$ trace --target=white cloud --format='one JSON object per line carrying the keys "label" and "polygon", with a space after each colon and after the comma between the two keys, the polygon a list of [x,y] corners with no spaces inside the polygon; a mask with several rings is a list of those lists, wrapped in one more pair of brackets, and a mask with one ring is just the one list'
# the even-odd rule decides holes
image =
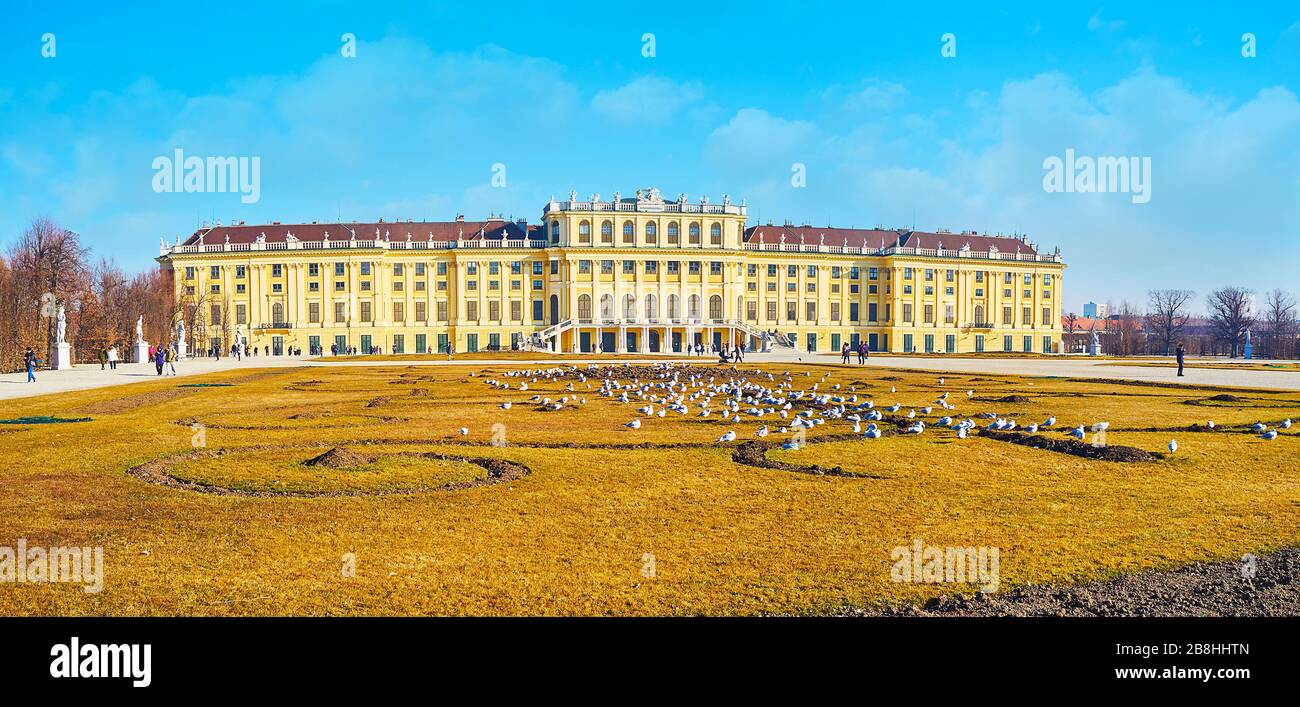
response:
{"label": "white cloud", "polygon": [[656,124],[666,123],[683,109],[697,104],[704,99],[704,90],[698,82],[677,82],[664,78],[652,76],[644,76],[613,90],[598,92],[592,100],[592,108],[613,121],[627,123]]}
{"label": "white cloud", "polygon": [[898,107],[908,97],[908,91],[904,86],[898,83],[877,79],[870,79],[865,81],[860,89],[846,97],[844,101],[845,109],[878,112],[889,112]]}

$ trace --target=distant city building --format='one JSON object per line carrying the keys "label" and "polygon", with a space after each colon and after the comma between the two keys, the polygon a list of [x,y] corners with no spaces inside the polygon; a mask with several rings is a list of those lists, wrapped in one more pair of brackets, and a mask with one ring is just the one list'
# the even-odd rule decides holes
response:
{"label": "distant city building", "polygon": [[1105,319],[1108,315],[1108,306],[1105,304],[1101,304],[1091,301],[1084,304],[1083,309],[1083,317],[1089,319]]}

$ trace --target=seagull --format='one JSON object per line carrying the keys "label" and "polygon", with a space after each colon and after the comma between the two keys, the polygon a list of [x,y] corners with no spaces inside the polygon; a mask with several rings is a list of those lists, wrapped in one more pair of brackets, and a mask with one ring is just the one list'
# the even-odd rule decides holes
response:
{"label": "seagull", "polygon": [[1057,418],[1054,416],[1049,416],[1040,426],[1044,428],[1049,428],[1055,425]]}
{"label": "seagull", "polygon": [[765,424],[756,432],[756,436],[761,438],[767,436],[769,432],[768,428]]}
{"label": "seagull", "polygon": [[1284,429],[1289,429],[1292,423],[1290,419],[1288,418],[1281,423],[1280,427]]}
{"label": "seagull", "polygon": [[469,430],[465,427],[461,427],[459,430],[459,434],[462,436],[465,436],[469,434]]}
{"label": "seagull", "polygon": [[1083,440],[1085,436],[1084,426],[1081,424],[1072,430],[1069,435],[1079,440]]}
{"label": "seagull", "polygon": [[632,429],[640,429],[641,425],[641,421],[639,419],[635,419],[623,425],[626,427]]}
{"label": "seagull", "polygon": [[508,402],[503,402],[500,406],[502,410],[508,410],[512,407],[512,403]]}
{"label": "seagull", "polygon": [[960,439],[966,439],[968,434],[966,426],[958,427],[957,437]]}
{"label": "seagull", "polygon": [[1208,428],[1213,429],[1215,428],[1215,422],[1211,420],[1207,423]]}
{"label": "seagull", "polygon": [[1277,430],[1273,429],[1274,430],[1269,430],[1260,435],[1261,438],[1267,440],[1272,440],[1276,438],[1278,434]]}
{"label": "seagull", "polygon": [[864,433],[864,437],[871,439],[877,439],[881,437],[881,431],[877,428],[875,424],[871,424]]}
{"label": "seagull", "polygon": [[1168,449],[1171,454],[1176,452],[1178,448],[1177,440],[1171,440],[1168,445]]}
{"label": "seagull", "polygon": [[722,443],[734,441],[736,438],[736,434],[733,430],[729,430],[721,436],[718,440],[718,442]]}
{"label": "seagull", "polygon": [[1266,425],[1261,422],[1256,422],[1252,427],[1253,432],[1262,433],[1268,429]]}

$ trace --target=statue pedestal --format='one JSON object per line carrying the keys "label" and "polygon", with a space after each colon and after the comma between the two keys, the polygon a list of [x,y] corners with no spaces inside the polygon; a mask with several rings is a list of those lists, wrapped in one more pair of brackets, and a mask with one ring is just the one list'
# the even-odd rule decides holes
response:
{"label": "statue pedestal", "polygon": [[1251,341],[1247,341],[1244,346],[1243,354],[1243,358],[1248,360],[1253,358],[1253,345]]}
{"label": "statue pedestal", "polygon": [[176,356],[177,360],[183,360],[187,358],[187,345],[184,339],[178,339],[176,342]]}
{"label": "statue pedestal", "polygon": [[71,347],[69,343],[64,342],[54,344],[51,349],[49,365],[52,370],[63,370],[72,368],[71,355]]}
{"label": "statue pedestal", "polygon": [[144,341],[137,341],[134,346],[134,355],[133,362],[138,363],[148,363],[149,361],[148,343]]}

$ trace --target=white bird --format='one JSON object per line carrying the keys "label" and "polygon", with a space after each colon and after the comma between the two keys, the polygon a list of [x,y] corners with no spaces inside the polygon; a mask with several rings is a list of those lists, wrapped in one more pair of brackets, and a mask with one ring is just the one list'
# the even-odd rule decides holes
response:
{"label": "white bird", "polygon": [[627,423],[623,426],[632,429],[640,429],[641,425],[641,421],[639,419],[635,419]]}
{"label": "white bird", "polygon": [[500,406],[502,410],[508,410],[512,407],[512,403],[508,402],[504,402]]}
{"label": "white bird", "polygon": [[756,432],[756,436],[761,438],[767,436],[769,432],[768,428],[765,424]]}
{"label": "white bird", "polygon": [[1054,416],[1050,416],[1042,423],[1041,427],[1045,428],[1049,428],[1055,425],[1057,418]]}
{"label": "white bird", "polygon": [[967,429],[964,425],[958,429],[957,436],[960,439],[967,439]]}
{"label": "white bird", "polygon": [[1085,435],[1084,427],[1081,423],[1080,425],[1072,430],[1069,435],[1079,440],[1084,439]]}
{"label": "white bird", "polygon": [[1285,429],[1289,429],[1293,422],[1288,418],[1281,423],[1281,428]]}
{"label": "white bird", "polygon": [[1274,430],[1269,430],[1260,435],[1261,438],[1267,440],[1272,440],[1276,438],[1278,434],[1277,430],[1273,429]]}
{"label": "white bird", "polygon": [[736,434],[733,430],[729,430],[721,436],[717,441],[721,443],[734,441],[736,438]]}
{"label": "white bird", "polygon": [[864,437],[871,439],[876,439],[881,437],[881,431],[872,423],[864,433]]}
{"label": "white bird", "polygon": [[1211,420],[1207,424],[1208,428],[1213,429],[1215,428],[1215,422]]}
{"label": "white bird", "polygon": [[459,430],[459,434],[462,436],[468,435],[469,434],[469,430],[465,427],[461,427]]}
{"label": "white bird", "polygon": [[1261,422],[1257,422],[1252,426],[1252,430],[1258,433],[1262,433],[1268,429],[1266,425]]}
{"label": "white bird", "polygon": [[1168,445],[1168,449],[1171,454],[1177,451],[1178,447],[1176,440],[1171,440]]}

